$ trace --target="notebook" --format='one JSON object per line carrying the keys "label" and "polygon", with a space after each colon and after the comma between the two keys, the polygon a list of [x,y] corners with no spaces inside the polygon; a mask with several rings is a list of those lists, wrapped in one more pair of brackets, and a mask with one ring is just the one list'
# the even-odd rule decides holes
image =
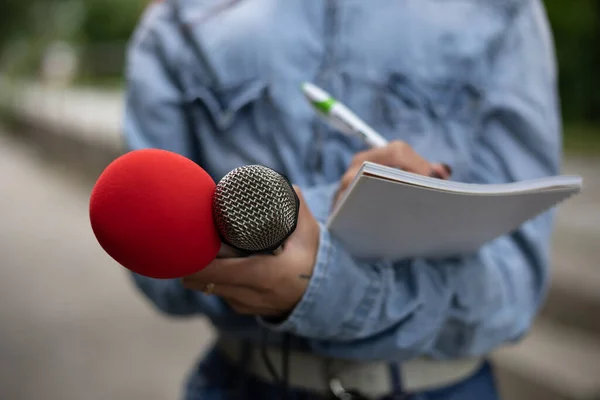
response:
{"label": "notebook", "polygon": [[582,178],[578,176],[560,176],[503,184],[467,184],[427,177],[372,163],[366,162],[333,211],[327,223],[330,233],[354,256],[360,258],[383,258],[397,260],[414,257],[448,257],[477,251],[485,243],[515,230],[527,221],[549,210],[579,192],[582,187]]}

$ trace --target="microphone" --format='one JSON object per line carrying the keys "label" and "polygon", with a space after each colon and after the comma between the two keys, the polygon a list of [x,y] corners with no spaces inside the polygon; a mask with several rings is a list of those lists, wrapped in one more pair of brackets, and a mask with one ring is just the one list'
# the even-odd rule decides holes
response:
{"label": "microphone", "polygon": [[195,273],[204,268],[216,258],[221,246],[221,239],[215,227],[212,211],[213,196],[216,186],[210,175],[188,158],[172,152],[156,149],[134,150],[121,156],[108,165],[95,184],[90,197],[89,214],[92,229],[101,247],[116,261],[127,269],[144,276],[161,279],[177,278]]}
{"label": "microphone", "polygon": [[299,210],[299,199],[286,177],[267,167],[252,165],[238,168],[230,172],[216,185],[208,173],[192,161],[176,153],[157,149],[133,150],[113,161],[101,174],[91,193],[89,213],[92,230],[103,250],[125,268],[144,276],[160,279],[179,278],[202,270],[217,257],[234,257],[262,253],[278,254],[284,242],[296,228]]}
{"label": "microphone", "polygon": [[267,167],[259,165],[249,165],[234,169],[222,178],[217,185],[215,190],[213,208],[213,217],[218,231],[224,243],[246,255],[257,254],[278,254],[282,251],[284,242],[295,231],[298,221],[300,201],[294,189],[288,179],[283,175]]}

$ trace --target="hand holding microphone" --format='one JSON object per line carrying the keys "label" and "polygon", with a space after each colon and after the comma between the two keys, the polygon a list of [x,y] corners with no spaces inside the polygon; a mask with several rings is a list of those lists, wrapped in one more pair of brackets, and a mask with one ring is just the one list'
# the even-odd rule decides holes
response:
{"label": "hand holding microphone", "polygon": [[243,314],[269,317],[283,315],[292,310],[302,297],[308,286],[315,262],[319,244],[319,227],[317,222],[303,200],[301,192],[297,191],[299,198],[299,211],[296,229],[285,242],[284,249],[277,256],[260,254],[242,258],[230,258],[216,259],[204,269],[195,274],[182,278],[183,285],[187,288],[206,292],[207,286],[211,288],[211,293],[219,296],[226,300],[236,312]]}
{"label": "hand holding microphone", "polygon": [[233,170],[220,181],[215,192],[214,215],[216,225],[225,243],[250,257],[216,259],[204,269],[196,273],[182,278],[184,287],[217,295],[226,300],[234,310],[241,314],[265,316],[278,316],[286,314],[299,302],[307,287],[314,267],[319,243],[319,226],[303,199],[300,190],[292,187],[286,178],[272,170],[259,166],[245,166]]}
{"label": "hand holding microphone", "polygon": [[[315,262],[319,236],[318,224],[302,200],[284,177],[265,167],[249,166],[238,168],[222,179],[217,186],[205,171],[187,158],[164,150],[149,149],[130,152],[111,163],[99,178],[90,198],[90,219],[93,230],[100,244],[109,255],[123,266],[138,274],[157,279],[181,278],[185,287],[200,290],[210,288],[213,293],[221,296],[240,312],[256,315],[278,315],[291,309],[302,297]],[[251,257],[229,259],[215,259],[223,248]],[[281,251],[285,241],[285,251]]]}

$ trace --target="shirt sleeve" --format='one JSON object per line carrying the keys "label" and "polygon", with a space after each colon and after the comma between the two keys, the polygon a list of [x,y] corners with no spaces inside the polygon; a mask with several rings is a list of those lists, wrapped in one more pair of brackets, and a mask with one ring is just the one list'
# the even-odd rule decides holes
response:
{"label": "shirt sleeve", "polygon": [[[176,77],[169,67],[172,63],[172,52],[182,45],[177,42],[179,36],[175,34],[173,22],[169,20],[169,10],[164,3],[155,3],[149,6],[137,27],[127,51],[126,64],[126,84],[123,127],[126,149],[131,150],[147,148],[159,148],[178,153],[196,161],[194,153],[194,145],[189,141],[191,133],[188,128],[181,91],[178,86]],[[158,309],[170,315],[215,314],[221,313],[228,308],[214,296],[204,296],[201,292],[185,289],[178,279],[163,280],[150,278],[132,273],[133,280],[137,286]]]}
{"label": "shirt sleeve", "polygon": [[[274,331],[288,332],[308,338],[314,350],[333,357],[374,358],[408,358],[425,354],[438,358],[444,358],[486,354],[501,344],[521,338],[529,329],[546,292],[549,266],[549,248],[553,211],[549,211],[523,224],[516,232],[491,241],[474,254],[446,259],[417,258],[396,263],[384,261],[373,263],[356,262],[321,223],[319,249],[313,275],[303,298],[286,320],[276,324],[259,321]],[[477,183],[501,183],[552,175],[559,173],[561,142],[554,53],[543,7],[538,0],[525,2],[503,34],[500,46],[495,50],[478,139],[472,143],[471,181]],[[331,202],[333,195],[330,187],[305,193],[306,201]]]}

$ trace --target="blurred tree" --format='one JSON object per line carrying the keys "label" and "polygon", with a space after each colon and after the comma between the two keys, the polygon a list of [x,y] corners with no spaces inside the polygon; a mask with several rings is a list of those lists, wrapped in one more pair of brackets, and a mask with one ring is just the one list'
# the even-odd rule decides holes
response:
{"label": "blurred tree", "polygon": [[584,120],[596,122],[600,122],[600,81],[597,77],[600,66],[600,0],[579,0],[575,2],[562,0],[545,0],[546,7],[554,35],[560,72],[560,89],[562,100],[562,106],[565,119],[579,121]]}
{"label": "blurred tree", "polygon": [[132,33],[139,20],[141,13],[148,3],[148,0],[84,0],[85,9],[78,38],[82,51],[81,55],[82,61],[81,78],[86,81],[111,81],[118,80],[122,74],[122,68],[124,61],[125,45]]}
{"label": "blurred tree", "polygon": [[0,48],[9,40],[16,36],[23,35],[27,28],[26,24],[31,6],[32,1],[28,0],[3,0],[2,11],[0,14]]}
{"label": "blurred tree", "polygon": [[122,42],[127,40],[131,34],[144,8],[147,4],[149,0],[85,0],[85,6],[86,10],[81,33],[84,40],[88,42]]}
{"label": "blurred tree", "polygon": [[52,37],[51,14],[55,0],[40,1],[36,0],[4,0],[0,17],[0,67],[3,73],[10,74],[14,73],[27,75],[35,73],[37,64],[44,47]]}

